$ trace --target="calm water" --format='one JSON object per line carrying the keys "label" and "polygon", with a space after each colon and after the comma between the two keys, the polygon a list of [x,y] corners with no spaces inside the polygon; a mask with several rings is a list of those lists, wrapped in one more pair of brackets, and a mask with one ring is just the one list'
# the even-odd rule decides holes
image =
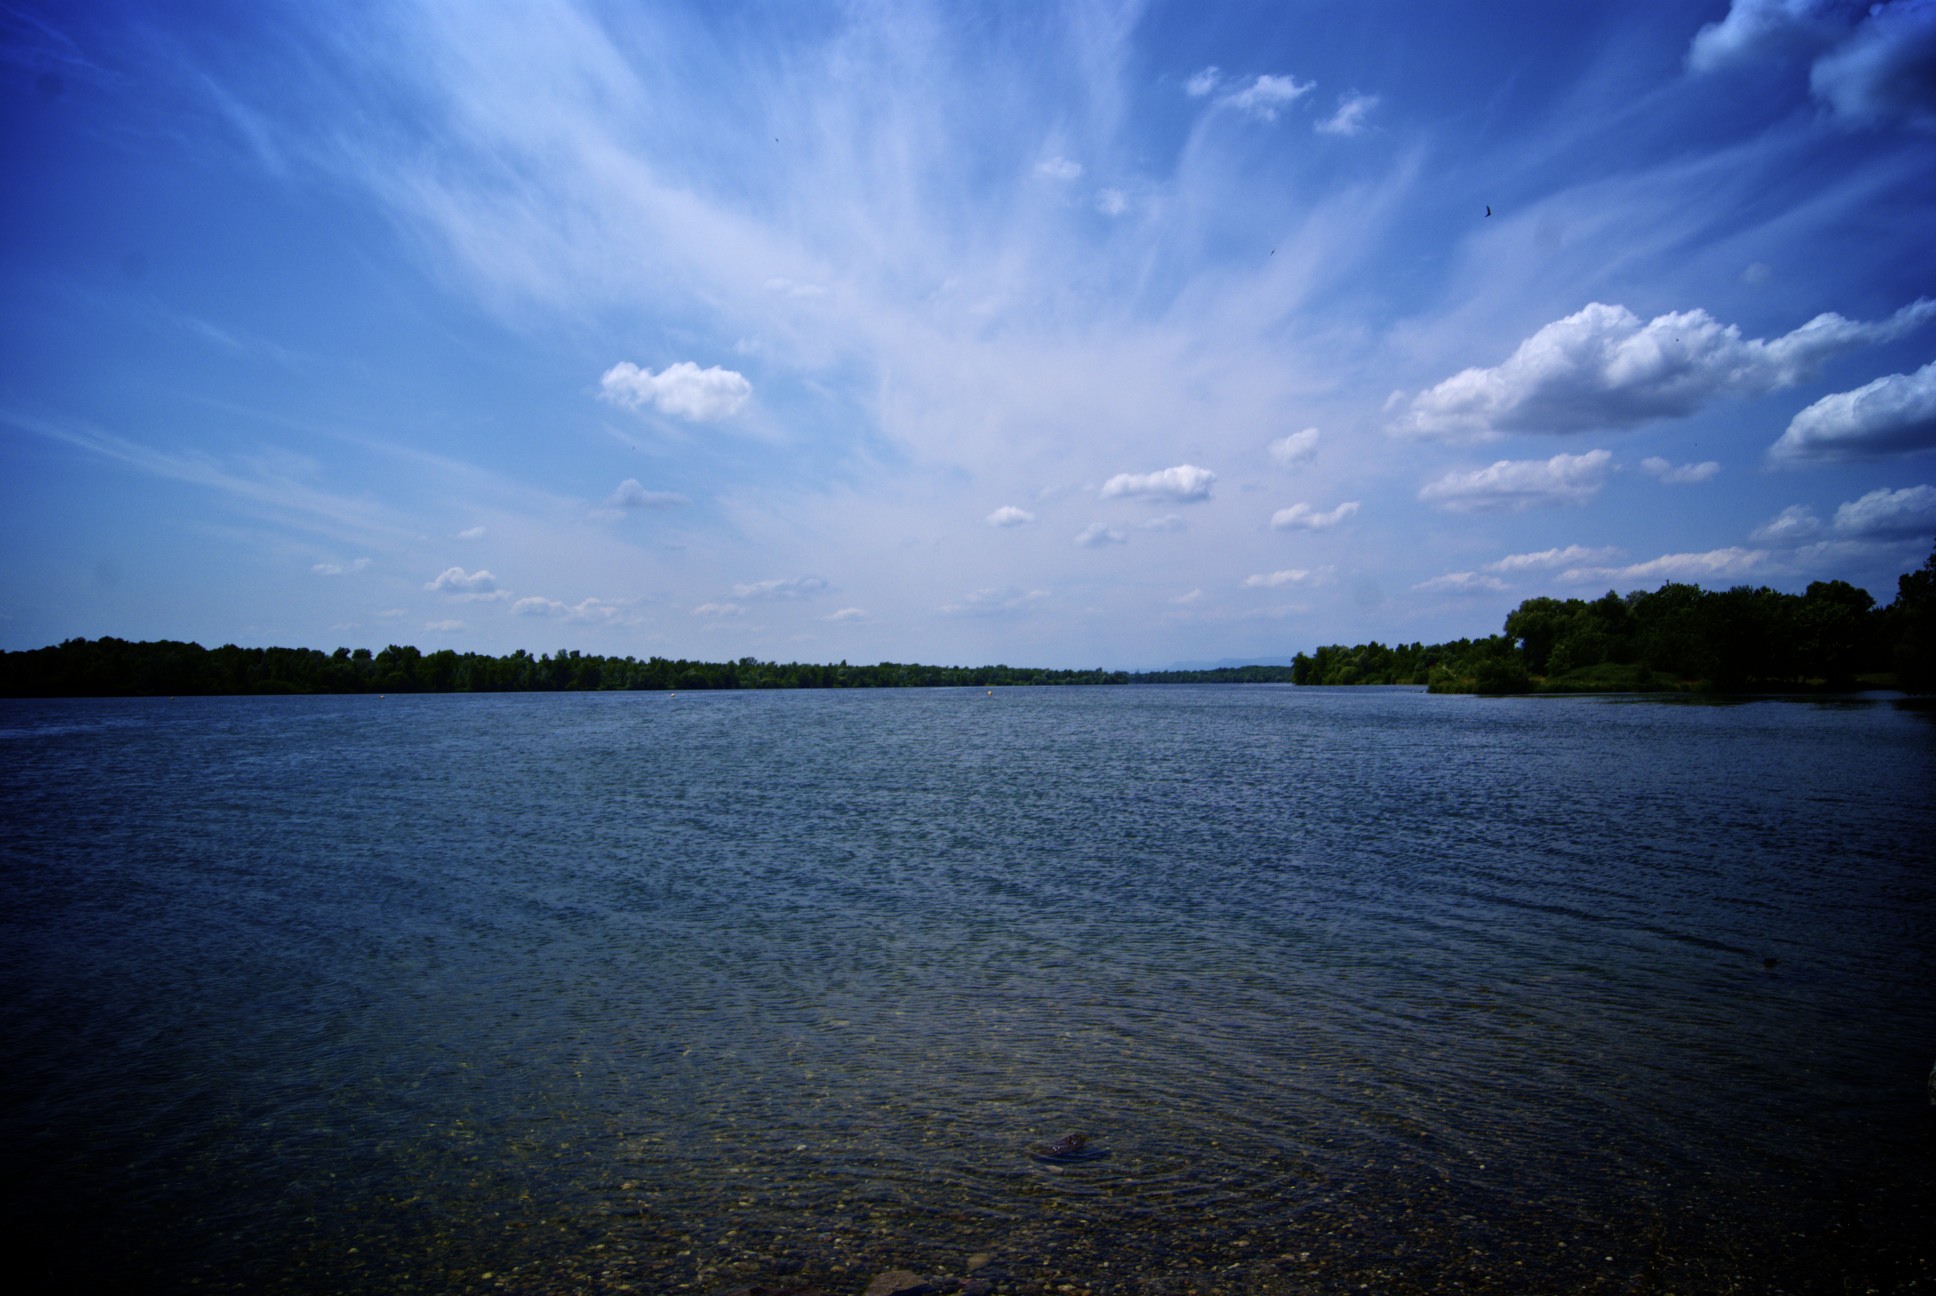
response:
{"label": "calm water", "polygon": [[[1936,721],[1885,701],[1697,706],[1598,700],[1437,698],[1407,691],[1170,687],[825,693],[0,702],[0,1010],[7,1267],[50,1289],[104,1279],[156,1291],[710,1291],[780,1277],[856,1292],[881,1267],[952,1273],[985,1252],[1004,1293],[1063,1283],[1119,1292],[1926,1290],[1936,1279],[1936,1120],[1923,1092],[1936,1044]],[[1110,1157],[1064,1168],[1031,1162],[1024,1147],[1082,1130]]]}

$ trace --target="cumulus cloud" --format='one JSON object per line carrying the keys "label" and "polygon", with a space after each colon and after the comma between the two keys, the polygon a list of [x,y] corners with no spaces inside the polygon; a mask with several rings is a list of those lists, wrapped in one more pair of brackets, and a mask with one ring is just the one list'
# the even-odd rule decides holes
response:
{"label": "cumulus cloud", "polygon": [[1418,499],[1450,512],[1466,513],[1516,511],[1543,506],[1586,503],[1599,492],[1612,468],[1611,454],[1602,448],[1578,455],[1558,454],[1546,460],[1500,460],[1485,468],[1466,472],[1454,471],[1420,489]]}
{"label": "cumulus cloud", "polygon": [[1667,554],[1653,560],[1621,567],[1594,566],[1569,569],[1563,573],[1561,579],[1570,582],[1630,581],[1641,582],[1680,580],[1697,582],[1742,577],[1753,573],[1764,565],[1769,556],[1765,550],[1731,547],[1700,553]]}
{"label": "cumulus cloud", "polygon": [[1846,6],[1827,0],[1735,0],[1722,20],[1702,26],[1692,40],[1686,59],[1692,72],[1705,73],[1746,62],[1813,54],[1841,37],[1847,30]]}
{"label": "cumulus cloud", "polygon": [[423,587],[469,601],[494,601],[509,597],[508,592],[498,589],[495,577],[489,570],[481,569],[473,573],[467,573],[460,567],[452,565]]}
{"label": "cumulus cloud", "polygon": [[1311,461],[1315,456],[1320,438],[1319,430],[1314,427],[1307,427],[1298,432],[1290,433],[1271,442],[1268,448],[1268,452],[1273,462],[1283,469],[1289,470],[1297,468]]}
{"label": "cumulus cloud", "polygon": [[1898,0],[1873,6],[1851,36],[1817,60],[1811,70],[1810,86],[1812,94],[1843,119],[1862,123],[1901,118],[1923,129],[1936,128],[1936,5],[1923,0]]}
{"label": "cumulus cloud", "polygon": [[1447,573],[1416,584],[1412,587],[1415,591],[1465,593],[1484,593],[1505,591],[1509,586],[1495,577],[1469,571]]}
{"label": "cumulus cloud", "polygon": [[957,602],[943,605],[939,610],[946,616],[995,616],[1021,613],[1048,598],[1048,591],[1042,589],[1020,590],[1014,587],[980,589]]}
{"label": "cumulus cloud", "polygon": [[473,540],[481,538],[486,534],[486,529],[482,524],[465,529],[455,534],[454,538],[465,540]]}
{"label": "cumulus cloud", "polygon": [[986,525],[997,528],[1012,528],[1033,523],[1036,519],[1036,515],[1030,511],[1014,506],[1003,506],[988,514],[984,520]]}
{"label": "cumulus cloud", "polygon": [[1936,449],[1936,360],[1911,374],[1889,374],[1854,390],[1825,396],[1796,414],[1768,454],[1777,462],[1823,461],[1901,455]]}
{"label": "cumulus cloud", "polygon": [[512,611],[518,616],[560,618],[579,622],[604,623],[617,619],[621,613],[619,604],[589,597],[576,604],[567,604],[562,601],[533,596],[520,599],[513,604]]}
{"label": "cumulus cloud", "polygon": [[1280,111],[1314,89],[1315,82],[1298,82],[1295,77],[1264,74],[1257,77],[1248,86],[1225,95],[1218,101],[1221,105],[1234,108],[1263,121],[1274,122]]}
{"label": "cumulus cloud", "polygon": [[1099,522],[1090,525],[1074,537],[1073,543],[1080,547],[1101,547],[1106,545],[1126,543],[1126,537],[1121,531]]}
{"label": "cumulus cloud", "polygon": [[1750,539],[1759,544],[1791,546],[1813,538],[1821,529],[1821,522],[1807,505],[1794,505],[1783,509],[1781,513],[1751,533]]}
{"label": "cumulus cloud", "polygon": [[826,591],[830,584],[822,578],[810,577],[778,578],[734,585],[733,592],[736,597],[744,599],[785,599],[798,598]]}
{"label": "cumulus cloud", "polygon": [[1508,572],[1532,570],[1555,570],[1563,567],[1607,563],[1619,556],[1620,550],[1615,547],[1590,548],[1577,545],[1510,555],[1486,566],[1489,571]]}
{"label": "cumulus cloud", "polygon": [[1080,164],[1060,156],[1039,162],[1035,168],[1036,174],[1051,179],[1061,181],[1071,181],[1080,177],[1084,169]]}
{"label": "cumulus cloud", "polygon": [[1209,499],[1216,476],[1214,472],[1194,465],[1184,464],[1154,472],[1143,474],[1120,473],[1108,480],[1101,489],[1101,498],[1144,498],[1183,502],[1195,502]]}
{"label": "cumulus cloud", "polygon": [[751,396],[751,384],[742,374],[717,366],[701,369],[689,360],[670,365],[657,375],[630,362],[620,362],[604,373],[601,379],[602,397],[611,403],[635,410],[649,404],[667,414],[692,421],[708,422],[726,418],[739,410]]}
{"label": "cumulus cloud", "polygon": [[1363,134],[1366,129],[1365,118],[1379,102],[1378,96],[1350,91],[1341,96],[1336,110],[1331,117],[1317,123],[1314,128],[1317,132],[1348,137],[1353,137]]}
{"label": "cumulus cloud", "polygon": [[1326,512],[1317,511],[1312,505],[1302,502],[1278,510],[1273,514],[1270,525],[1277,530],[1296,529],[1323,530],[1335,527],[1358,512],[1361,504],[1357,501],[1347,501]]}
{"label": "cumulus cloud", "polygon": [[1268,588],[1273,589],[1314,583],[1320,579],[1329,569],[1286,569],[1273,572],[1256,574],[1246,577],[1242,584],[1247,588]]}
{"label": "cumulus cloud", "polygon": [[1646,472],[1667,484],[1691,484],[1705,481],[1720,473],[1721,465],[1714,461],[1676,465],[1663,457],[1654,456],[1643,459],[1640,466]]}
{"label": "cumulus cloud", "polygon": [[1403,435],[1460,440],[1489,440],[1513,432],[1571,433],[1636,425],[1653,420],[1687,415],[1724,396],[1755,396],[1804,380],[1826,360],[1857,346],[1898,338],[1936,315],[1936,301],[1920,299],[1881,322],[1861,322],[1824,312],[1791,333],[1772,339],[1744,339],[1738,327],[1719,323],[1703,310],[1668,313],[1644,323],[1627,308],[1597,302],[1541,328],[1498,367],[1467,369],[1417,395],[1391,431]]}
{"label": "cumulus cloud", "polygon": [[1221,74],[1218,66],[1212,65],[1203,69],[1189,78],[1185,85],[1185,92],[1192,97],[1202,98],[1212,92],[1220,82]]}
{"label": "cumulus cloud", "polygon": [[1842,120],[1864,124],[1898,117],[1925,129],[1936,125],[1936,7],[1927,0],[1888,0],[1870,5],[1846,0],[1734,0],[1724,19],[1701,27],[1690,44],[1687,63],[1698,74],[1744,63],[1812,59],[1808,86],[1814,98]]}
{"label": "cumulus cloud", "polygon": [[318,563],[312,566],[312,573],[325,576],[339,576],[361,572],[370,568],[372,560],[364,556],[348,564]]}
{"label": "cumulus cloud", "polygon": [[689,504],[691,499],[679,493],[646,490],[637,479],[626,478],[604,502],[606,509],[618,511],[631,511],[650,508],[658,508]]}
{"label": "cumulus cloud", "polygon": [[1902,539],[1922,538],[1936,535],[1936,486],[1919,485],[1896,490],[1878,489],[1837,507],[1833,524],[1837,533],[1853,538]]}

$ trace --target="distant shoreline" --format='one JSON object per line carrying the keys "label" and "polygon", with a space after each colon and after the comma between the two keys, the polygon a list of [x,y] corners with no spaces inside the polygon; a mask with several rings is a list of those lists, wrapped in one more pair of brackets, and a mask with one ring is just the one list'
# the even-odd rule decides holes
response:
{"label": "distant shoreline", "polygon": [[851,689],[1184,683],[1291,683],[1292,667],[1258,665],[1183,671],[1062,670],[998,665],[955,667],[885,662],[869,665],[762,662],[750,657],[727,662],[586,655],[570,650],[535,657],[522,649],[503,657],[392,645],[382,650],[218,647],[174,641],[134,642],[110,637],[0,654],[0,696],[17,698],[643,691],[703,691],[769,689]]}

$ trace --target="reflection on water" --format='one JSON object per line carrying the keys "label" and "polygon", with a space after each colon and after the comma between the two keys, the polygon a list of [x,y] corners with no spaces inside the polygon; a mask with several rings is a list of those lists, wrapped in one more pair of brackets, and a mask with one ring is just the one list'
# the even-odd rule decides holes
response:
{"label": "reflection on water", "polygon": [[[10,1246],[48,1286],[106,1278],[166,1289],[331,1291],[624,1289],[703,1292],[778,1277],[856,1291],[882,1267],[957,1274],[979,1252],[1004,1292],[1069,1282],[1100,1291],[1743,1290],[1929,1282],[1932,1124],[1921,1087],[1936,1045],[1931,980],[1936,733],[1891,705],[1668,707],[1597,700],[1440,698],[1384,691],[1173,687],[780,694],[152,700],[0,704],[6,1095]],[[1025,1150],[1079,1130],[1109,1157],[1044,1165]]]}

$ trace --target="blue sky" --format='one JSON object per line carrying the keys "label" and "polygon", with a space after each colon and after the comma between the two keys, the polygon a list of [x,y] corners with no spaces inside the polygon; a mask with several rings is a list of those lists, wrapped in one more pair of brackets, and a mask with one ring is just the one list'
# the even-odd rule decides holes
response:
{"label": "blue sky", "polygon": [[1526,596],[1846,578],[1886,601],[1936,537],[1936,2],[1141,4],[4,4],[0,3],[4,189],[0,231],[0,648],[88,637],[758,658],[1130,667],[1285,656],[1324,643],[1483,635]]}

